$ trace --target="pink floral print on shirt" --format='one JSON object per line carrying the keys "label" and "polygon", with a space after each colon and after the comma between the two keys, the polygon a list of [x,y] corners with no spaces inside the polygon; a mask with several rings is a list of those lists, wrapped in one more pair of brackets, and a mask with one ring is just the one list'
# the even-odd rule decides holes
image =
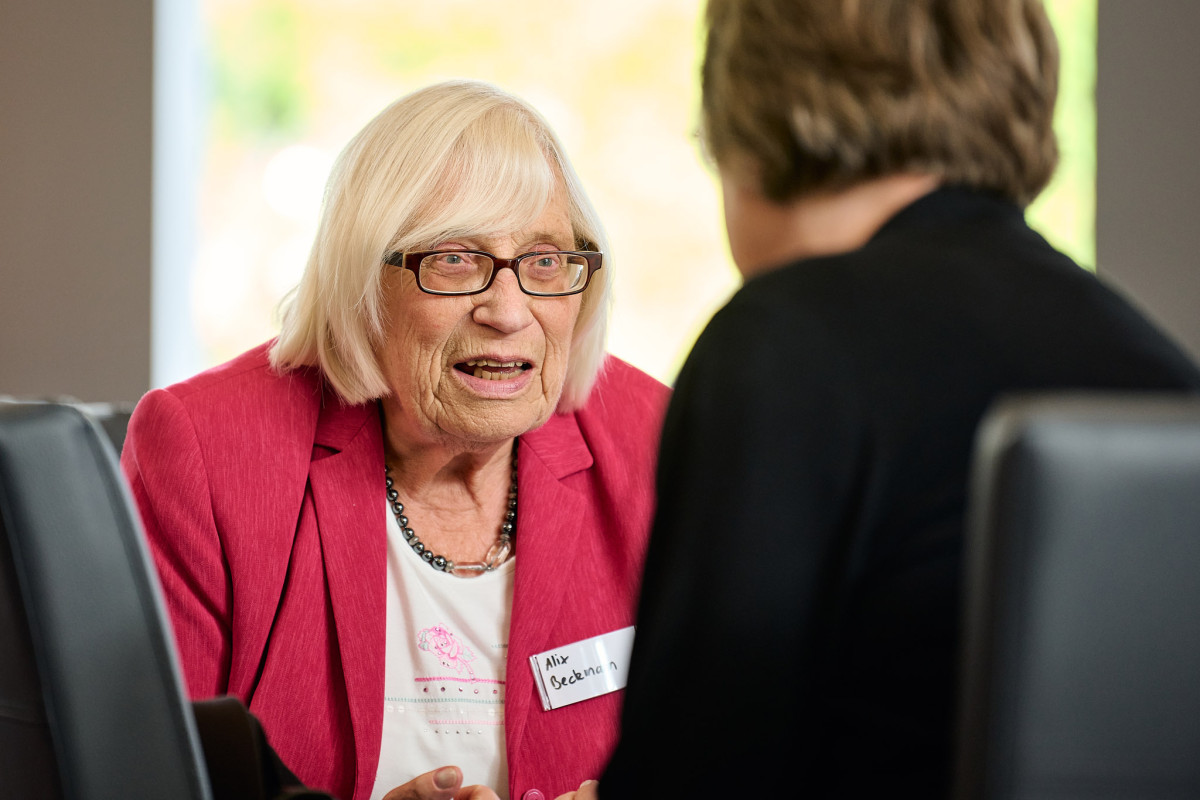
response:
{"label": "pink floral print on shirt", "polygon": [[465,670],[470,680],[476,680],[475,674],[469,662],[475,660],[476,654],[445,627],[439,624],[419,631],[417,644],[420,649],[432,653],[438,657],[442,665],[461,675]]}

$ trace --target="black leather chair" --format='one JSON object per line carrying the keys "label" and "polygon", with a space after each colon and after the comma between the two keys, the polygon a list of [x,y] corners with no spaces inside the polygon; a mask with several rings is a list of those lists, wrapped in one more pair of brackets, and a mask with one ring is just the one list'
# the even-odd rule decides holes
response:
{"label": "black leather chair", "polygon": [[119,455],[122,450],[129,420],[136,405],[134,402],[81,402],[70,396],[24,398],[7,395],[0,395],[0,404],[11,403],[51,403],[74,406],[84,412],[86,416],[97,422]]}
{"label": "black leather chair", "polygon": [[106,435],[78,409],[63,405],[0,403],[0,795],[17,800],[67,798],[210,800],[210,789],[194,720],[186,702],[159,591],[135,515]]}
{"label": "black leather chair", "polygon": [[122,450],[129,420],[135,407],[135,403],[123,402],[116,403],[106,402],[80,403],[72,403],[98,424],[112,444],[118,456]]}
{"label": "black leather chair", "polygon": [[957,799],[998,800],[1005,798],[1137,798],[1141,800],[1200,797],[1200,399],[1175,396],[1079,396],[1012,398],[999,404],[984,422],[978,439],[967,533],[966,619]]}

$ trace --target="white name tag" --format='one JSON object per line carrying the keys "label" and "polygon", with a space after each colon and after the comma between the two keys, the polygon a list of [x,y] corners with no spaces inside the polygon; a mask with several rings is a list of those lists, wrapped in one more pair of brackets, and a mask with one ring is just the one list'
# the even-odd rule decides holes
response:
{"label": "white name tag", "polygon": [[550,650],[530,657],[531,665],[544,709],[548,711],[625,688],[634,634],[634,626],[622,629]]}

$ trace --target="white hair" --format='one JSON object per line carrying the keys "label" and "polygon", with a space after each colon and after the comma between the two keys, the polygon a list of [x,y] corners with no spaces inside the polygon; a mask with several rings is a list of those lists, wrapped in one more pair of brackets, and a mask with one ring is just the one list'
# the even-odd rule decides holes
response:
{"label": "white hair", "polygon": [[487,83],[449,80],[409,94],[387,107],[352,139],[336,161],[327,186],[316,238],[301,281],[285,301],[281,333],[269,352],[272,365],[280,371],[315,365],[345,402],[355,405],[391,394],[377,359],[384,337],[383,261],[390,252],[428,248],[443,240],[482,233],[501,234],[525,228],[539,217],[559,180],[565,185],[576,246],[605,252],[604,264],[583,294],[558,411],[571,411],[584,403],[603,363],[613,272],[604,231],[561,144],[542,116],[524,101]]}

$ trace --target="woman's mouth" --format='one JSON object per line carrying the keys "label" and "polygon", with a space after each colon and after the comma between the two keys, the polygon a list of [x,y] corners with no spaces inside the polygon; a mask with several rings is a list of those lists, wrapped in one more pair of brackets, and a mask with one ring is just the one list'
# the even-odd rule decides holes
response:
{"label": "woman's mouth", "polygon": [[501,361],[490,359],[472,359],[455,365],[456,369],[477,378],[496,381],[511,380],[532,366],[528,362],[520,361]]}

